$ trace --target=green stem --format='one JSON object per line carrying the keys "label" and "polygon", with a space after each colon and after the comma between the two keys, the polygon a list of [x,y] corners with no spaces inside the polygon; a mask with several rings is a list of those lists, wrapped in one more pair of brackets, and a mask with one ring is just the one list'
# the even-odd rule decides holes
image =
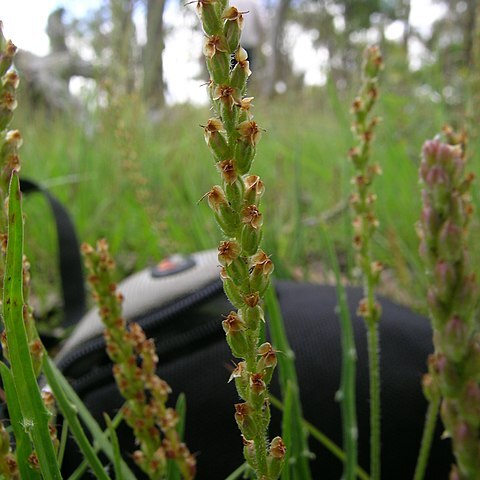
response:
{"label": "green stem", "polygon": [[[108,435],[100,427],[78,395],[58,369],[53,361],[49,360],[49,365],[52,369],[59,386],[73,406],[74,410],[78,415],[92,436],[96,445],[105,453],[109,460],[113,462],[114,457],[112,445],[108,440]],[[122,471],[123,477],[127,480],[136,480],[136,476],[131,471],[125,462],[122,460]],[[114,417],[113,422],[116,426],[123,418],[120,409],[118,414]]]}
{"label": "green stem", "polygon": [[368,356],[370,387],[369,385],[370,407],[370,473],[372,480],[380,480],[381,476],[381,418],[380,377],[380,351],[378,327],[378,319],[376,316],[375,293],[374,295],[375,284],[370,267],[372,255],[371,254],[371,238],[368,232],[364,231],[363,236],[362,262],[363,262],[362,268],[364,275],[364,293],[367,304],[367,315],[365,319],[367,331]]}
{"label": "green stem", "polygon": [[423,480],[427,466],[429,456],[435,430],[441,399],[441,395],[435,395],[429,403],[426,415],[420,450],[414,476],[414,480]]}
{"label": "green stem", "polygon": [[[342,449],[334,442],[322,432],[309,422],[303,419],[302,424],[312,437],[316,439],[322,446],[342,462],[346,462],[346,455]],[[356,472],[357,477],[363,480],[371,480],[368,474],[361,467],[357,465]],[[270,394],[270,401],[273,406],[282,412],[284,408],[280,400]]]}
{"label": "green stem", "polygon": [[8,411],[15,440],[15,453],[21,478],[24,480],[38,480],[42,477],[39,472],[31,468],[28,463],[28,459],[32,451],[32,445],[29,437],[22,427],[22,414],[18,403],[13,376],[11,370],[2,362],[0,362],[0,371],[6,395],[6,402],[8,406]]}
{"label": "green stem", "polygon": [[380,480],[380,473],[381,469],[380,456],[381,449],[380,442],[381,425],[380,418],[380,383],[379,360],[379,347],[378,324],[375,322],[367,322],[367,329],[368,353],[369,362],[370,394],[370,475],[372,480]]}
{"label": "green stem", "polygon": [[255,450],[256,456],[256,463],[255,468],[257,475],[258,479],[269,479],[268,473],[266,453],[267,449],[266,441],[265,428],[263,427],[265,423],[261,409],[255,413],[255,420],[258,427],[256,431],[257,435],[254,439]]}
{"label": "green stem", "polygon": [[247,462],[242,464],[225,479],[226,480],[236,480],[240,478],[243,473],[247,470],[248,466]]}
{"label": "green stem", "polygon": [[109,476],[105,472],[104,468],[89,441],[79,421],[76,410],[61,387],[54,370],[52,367],[53,362],[45,354],[45,359],[43,363],[43,368],[45,375],[57,401],[62,413],[67,420],[77,443],[95,475],[97,479],[109,480]]}
{"label": "green stem", "polygon": [[[307,452],[309,452],[308,441],[308,436],[305,431],[302,424],[303,417],[300,394],[295,364],[295,356],[288,341],[280,308],[275,290],[271,285],[267,290],[265,297],[266,306],[269,317],[269,325],[273,344],[283,355],[278,355],[278,363],[280,386],[284,402],[290,389],[291,400],[290,425],[291,443],[287,445],[287,450],[286,465],[283,470],[291,470],[292,478],[300,478],[304,480],[312,479],[310,470]],[[289,459],[295,460],[289,463]],[[284,432],[281,433],[285,437]]]}
{"label": "green stem", "polygon": [[[84,459],[82,462],[70,476],[67,480],[79,480],[83,478],[89,467],[88,462]],[[113,428],[116,430],[120,424],[123,420],[123,415],[121,409],[117,414],[112,421]],[[108,445],[112,446],[109,442],[110,434],[105,430],[102,434],[103,441],[108,443]],[[97,454],[101,449],[104,450],[99,444],[97,436],[97,440],[94,445],[94,449]],[[124,462],[122,459],[121,463],[122,473],[122,478],[125,479],[125,473],[126,471]],[[128,473],[128,477],[130,480],[135,479],[132,474]],[[111,447],[112,454],[112,463],[114,456],[113,447]]]}
{"label": "green stem", "polygon": [[334,250],[332,242],[325,229],[325,225],[322,224],[320,230],[325,244],[326,244],[329,257],[335,276],[337,295],[340,312],[341,338],[342,352],[342,365],[340,390],[341,394],[340,399],[342,414],[343,440],[343,446],[346,458],[344,464],[344,480],[355,480],[355,474],[358,461],[358,432],[356,406],[356,362],[357,358],[355,342],[352,323],[345,288],[341,282],[340,273],[340,269],[337,256]]}

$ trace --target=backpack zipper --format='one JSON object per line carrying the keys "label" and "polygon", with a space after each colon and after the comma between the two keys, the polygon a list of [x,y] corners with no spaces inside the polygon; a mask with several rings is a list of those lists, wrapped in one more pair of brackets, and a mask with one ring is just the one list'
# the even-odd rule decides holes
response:
{"label": "backpack zipper", "polygon": [[[146,335],[148,336],[165,322],[186,311],[212,298],[218,294],[224,289],[221,280],[215,280],[204,287],[186,296],[176,300],[172,303],[163,307],[156,311],[132,319],[131,322],[137,322],[144,330]],[[77,361],[95,353],[101,352],[105,352],[105,341],[102,335],[89,340],[82,345],[69,352],[64,358],[59,361],[57,366],[61,371],[66,372],[68,378],[68,369],[72,367]],[[183,332],[188,337],[189,332]],[[220,325],[217,319],[216,324]]]}

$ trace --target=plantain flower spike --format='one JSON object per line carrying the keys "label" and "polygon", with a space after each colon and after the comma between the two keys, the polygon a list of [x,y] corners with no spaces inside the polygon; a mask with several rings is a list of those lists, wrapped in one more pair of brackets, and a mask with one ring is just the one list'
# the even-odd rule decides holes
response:
{"label": "plantain flower spike", "polygon": [[205,35],[203,50],[210,78],[206,86],[215,115],[204,128],[205,141],[215,160],[215,165],[221,177],[221,184],[213,187],[205,196],[224,237],[218,248],[218,259],[221,266],[220,273],[226,295],[235,309],[222,322],[227,341],[234,356],[240,360],[230,377],[242,401],[235,405],[235,419],[240,431],[245,459],[259,480],[276,480],[280,476],[285,456],[286,448],[281,438],[276,436],[270,444],[268,437],[268,427],[270,419],[270,409],[268,389],[276,364],[276,351],[268,344],[260,344],[260,332],[264,319],[262,304],[274,267],[270,258],[261,248],[263,233],[263,215],[258,206],[266,188],[260,178],[250,172],[263,130],[253,119],[252,98],[246,94],[248,80],[251,74],[247,51],[241,46],[241,32],[245,21],[243,13],[223,0],[198,0],[197,10]]}

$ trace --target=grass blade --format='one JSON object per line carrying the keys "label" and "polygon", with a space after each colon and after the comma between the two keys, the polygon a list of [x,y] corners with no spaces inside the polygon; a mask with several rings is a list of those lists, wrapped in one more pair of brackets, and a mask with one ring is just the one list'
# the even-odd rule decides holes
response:
{"label": "grass blade", "polygon": [[291,437],[291,444],[287,444],[287,451],[290,450],[289,457],[295,461],[291,461],[284,467],[291,469],[292,478],[306,480],[312,479],[309,464],[308,436],[303,426],[303,418],[299,391],[294,359],[294,354],[288,342],[278,301],[273,287],[271,286],[267,291],[265,297],[266,308],[270,319],[270,329],[273,346],[283,353],[277,356],[278,361],[280,385],[283,398],[285,398],[289,387],[291,390],[291,409],[289,409],[290,427],[291,430],[287,432]]}
{"label": "grass blade", "polygon": [[356,410],[356,391],[355,387],[356,369],[356,350],[352,323],[345,289],[341,281],[337,256],[335,252],[330,238],[325,231],[325,227],[322,224],[320,228],[323,242],[326,246],[331,265],[335,276],[337,295],[339,307],[341,331],[342,361],[341,382],[338,396],[341,404],[343,436],[343,447],[345,452],[344,473],[345,480],[351,480],[355,479],[355,473],[358,461],[358,447],[357,443],[358,433]]}
{"label": "grass blade", "polygon": [[[342,449],[326,435],[305,419],[302,419],[302,423],[305,429],[309,434],[312,437],[316,440],[327,450],[339,460],[342,462],[346,462],[346,455]],[[280,400],[270,394],[269,397],[271,404],[280,411],[284,411],[284,406]],[[357,466],[356,471],[357,477],[362,480],[370,480],[369,475],[359,466]]]}
{"label": "grass blade", "polygon": [[[85,459],[82,462],[70,476],[68,480],[80,480],[84,478],[84,476],[88,469],[88,463]],[[112,421],[112,425],[114,429],[117,429],[119,425],[123,420],[123,415],[121,409],[117,414]],[[109,431],[102,431],[105,440],[109,438]],[[96,453],[100,450],[97,442],[94,442],[94,449]],[[123,469],[123,464],[121,461],[121,465]],[[123,472],[122,474],[124,479]]]}
{"label": "grass blade", "polygon": [[[45,375],[59,407],[63,415],[67,420],[75,440],[89,464],[96,477],[101,480],[110,480],[104,468],[88,439],[77,416],[77,411],[75,407],[70,401],[67,395],[63,390],[52,366],[53,362],[45,354],[45,359],[43,363],[43,368]],[[112,448],[113,461],[116,459]]]}
{"label": "grass blade", "polygon": [[247,463],[244,463],[241,465],[224,480],[236,480],[240,478],[246,471],[248,467]]}
{"label": "grass blade", "polygon": [[[58,387],[65,393],[75,412],[81,419],[92,436],[94,441],[110,460],[113,462],[114,458],[113,453],[113,449],[105,434],[97,422],[92,416],[81,400],[51,359],[48,359],[48,365],[50,370],[51,368],[50,376],[54,377],[56,384],[58,381]],[[123,460],[122,462],[122,473],[125,480],[136,480],[136,477]],[[47,377],[49,384],[51,380]],[[113,421],[115,422],[117,415]]]}
{"label": "grass blade", "polygon": [[113,462],[115,477],[116,480],[123,480],[123,477],[121,469],[121,457],[119,441],[116,432],[115,428],[111,419],[108,414],[104,413],[104,417],[108,430],[110,441],[112,445],[114,459]]}
{"label": "grass blade", "polygon": [[30,439],[25,431],[22,427],[22,414],[18,402],[16,401],[17,395],[11,370],[2,362],[0,364],[0,371],[6,395],[6,401],[8,406],[8,410],[15,439],[16,447],[15,451],[21,478],[27,480],[35,480],[41,478],[40,473],[29,467],[28,457],[32,452],[32,448]]}
{"label": "grass blade", "polygon": [[62,429],[60,439],[58,452],[57,456],[57,460],[60,468],[62,467],[63,460],[66,448],[69,433],[68,422],[68,421],[64,419],[62,423]]}
{"label": "grass blade", "polygon": [[23,243],[24,239],[23,216],[19,183],[18,172],[13,172],[10,182],[8,208],[8,240],[6,258],[3,298],[3,312],[12,374],[15,391],[10,393],[10,398],[16,397],[21,414],[21,424],[33,443],[39,462],[41,473],[45,479],[61,479],[61,476],[54,447],[49,433],[48,422],[50,414],[44,405],[33,367],[27,334],[23,317],[24,304],[23,299]]}
{"label": "grass blade", "polygon": [[414,480],[422,480],[424,479],[427,466],[436,425],[441,401],[440,395],[434,395],[430,401],[428,406],[419,454],[414,475]]}

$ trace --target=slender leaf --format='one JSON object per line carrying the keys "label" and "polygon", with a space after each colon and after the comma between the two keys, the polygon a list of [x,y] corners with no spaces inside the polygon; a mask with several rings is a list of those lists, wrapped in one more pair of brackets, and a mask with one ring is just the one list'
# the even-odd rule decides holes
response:
{"label": "slender leaf", "polygon": [[342,417],[343,445],[346,457],[344,464],[344,476],[345,480],[354,480],[356,471],[358,454],[358,447],[357,443],[358,433],[356,409],[356,391],[355,387],[356,375],[356,349],[350,312],[347,301],[346,291],[341,281],[337,256],[335,252],[330,238],[325,230],[325,226],[321,224],[322,239],[326,246],[332,268],[334,272],[336,282],[336,286],[340,317],[341,334],[342,356],[342,365],[340,386],[338,398],[341,404]]}
{"label": "slender leaf", "polygon": [[290,384],[292,403],[291,409],[289,415],[291,415],[290,421],[291,429],[288,433],[291,437],[291,441],[290,445],[286,444],[290,452],[290,458],[295,460],[290,462],[284,468],[291,468],[292,478],[306,480],[312,479],[309,464],[308,434],[303,425],[303,417],[298,382],[295,367],[294,354],[288,342],[278,301],[273,286],[267,290],[265,297],[266,305],[270,320],[270,330],[273,344],[282,354],[278,354],[278,362],[280,385],[283,398],[286,396],[288,385]]}
{"label": "slender leaf", "polygon": [[104,417],[107,427],[111,444],[113,449],[114,459],[113,463],[115,476],[115,480],[123,480],[123,477],[121,469],[121,457],[119,441],[116,432],[115,428],[111,419],[108,414],[104,413]]}
{"label": "slender leaf", "polygon": [[109,476],[107,475],[103,466],[88,439],[77,416],[77,410],[63,390],[52,366],[54,362],[46,355],[43,364],[43,368],[45,375],[59,407],[63,415],[67,420],[75,440],[89,464],[96,477],[101,480],[109,480]]}
{"label": "slender leaf", "polygon": [[22,415],[18,401],[13,378],[11,370],[2,362],[0,362],[0,371],[6,395],[8,410],[15,439],[16,449],[16,456],[21,478],[27,480],[34,480],[42,478],[39,472],[29,467],[28,457],[32,452],[32,445],[29,437],[22,427]]}
{"label": "slender leaf", "polygon": [[[85,459],[82,462],[69,477],[68,480],[80,480],[84,478],[84,476],[88,469],[88,463]],[[112,421],[112,425],[114,429],[117,429],[119,425],[123,419],[123,414],[120,410],[117,414]],[[109,437],[109,431],[103,431],[102,433],[106,441]],[[101,450],[100,449],[96,441],[94,444],[94,449],[96,453]]]}
{"label": "slender leaf", "polygon": [[[345,454],[341,448],[327,436],[312,424],[304,419],[301,420],[304,427],[313,438],[315,439],[326,449],[342,462],[345,462],[346,458]],[[283,412],[284,407],[281,401],[272,395],[270,394],[269,398],[272,405],[279,410]],[[356,476],[362,480],[370,480],[368,474],[359,466],[356,467]]]}
{"label": "slender leaf", "polygon": [[57,460],[60,467],[61,468],[67,443],[69,430],[68,423],[68,422],[65,418],[62,423],[62,427],[59,445],[59,448],[57,456]]}
{"label": "slender leaf", "polygon": [[180,393],[176,402],[175,409],[179,417],[179,420],[177,424],[176,429],[180,438],[183,442],[185,430],[186,416],[187,406],[185,393]]}
{"label": "slender leaf", "polygon": [[432,443],[434,436],[435,428],[439,411],[441,400],[440,395],[434,395],[429,403],[426,415],[424,427],[421,444],[414,475],[414,480],[423,480],[425,476]]}
{"label": "slender leaf", "polygon": [[247,471],[248,467],[247,463],[244,463],[241,465],[224,480],[236,480],[242,477],[243,474]]}
{"label": "slender leaf", "polygon": [[[92,436],[94,440],[112,463],[114,459],[112,444],[108,441],[108,437],[103,431],[63,375],[58,369],[52,360],[48,359],[49,372],[49,376],[54,378],[54,382],[65,394],[72,406],[75,412],[81,419]],[[136,476],[132,472],[124,461],[122,461],[122,473],[125,480],[136,480]],[[47,375],[47,379],[50,384],[50,379]],[[117,415],[113,421],[115,422]]]}
{"label": "slender leaf", "polygon": [[21,412],[21,424],[33,442],[42,474],[45,479],[61,479],[55,451],[49,432],[48,422],[50,414],[44,405],[33,367],[23,315],[24,304],[23,299],[23,216],[19,183],[18,172],[13,172],[10,182],[8,208],[8,237],[3,296],[3,313],[12,375],[14,380],[15,392],[10,392],[10,397],[16,396]]}

